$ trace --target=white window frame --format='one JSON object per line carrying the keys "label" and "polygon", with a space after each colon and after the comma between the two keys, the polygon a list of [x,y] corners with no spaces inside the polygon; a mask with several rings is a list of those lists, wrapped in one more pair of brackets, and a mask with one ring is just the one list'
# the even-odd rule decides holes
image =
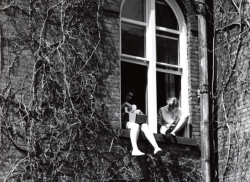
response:
{"label": "white window frame", "polygon": [[[148,80],[147,87],[146,101],[147,101],[146,107],[148,118],[148,123],[149,127],[153,133],[157,133],[157,120],[156,122],[157,114],[157,104],[156,75],[157,71],[174,74],[181,75],[181,85],[180,102],[181,106],[185,111],[189,112],[188,95],[188,71],[187,48],[187,33],[185,20],[182,12],[177,3],[173,0],[164,0],[172,9],[176,17],[179,26],[179,30],[172,30],[165,28],[160,27],[156,27],[155,16],[155,0],[146,0],[146,22],[141,22],[139,21],[122,18],[121,15],[122,8],[125,0],[123,0],[121,6],[120,17],[120,26],[122,22],[133,23],[146,27],[146,53],[145,58],[123,54],[121,52],[121,45],[120,48],[121,61],[124,61],[148,66],[148,70],[147,79]],[[179,34],[179,66],[168,65],[170,64],[156,62],[156,30],[161,30],[166,31],[172,33]],[[183,71],[178,72],[178,71],[173,72],[162,69],[156,68],[157,64],[165,65],[169,67],[173,67],[178,68]],[[121,39],[121,27],[120,29],[120,41]]]}

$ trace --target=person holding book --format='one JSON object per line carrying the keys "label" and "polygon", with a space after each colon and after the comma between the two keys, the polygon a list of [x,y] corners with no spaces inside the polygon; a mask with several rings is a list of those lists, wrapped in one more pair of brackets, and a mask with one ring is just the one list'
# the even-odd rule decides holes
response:
{"label": "person holding book", "polygon": [[[142,131],[148,140],[154,148],[154,154],[158,153],[159,152],[163,150],[160,148],[159,148],[158,144],[157,144],[153,134],[146,123],[144,123],[140,125],[137,123],[130,121],[128,121],[124,123],[126,128],[129,129],[130,129],[130,138],[132,146],[132,156],[138,156],[145,155],[145,153],[141,152],[138,147],[137,142],[140,130],[141,131]],[[121,105],[121,109],[123,113],[126,109],[127,112],[132,112],[132,106],[129,102],[132,98],[134,96],[134,92],[132,90],[128,90],[125,95],[123,101]],[[136,112],[140,114],[144,114],[141,111],[137,110]],[[127,109],[124,108],[128,107],[127,108]]]}

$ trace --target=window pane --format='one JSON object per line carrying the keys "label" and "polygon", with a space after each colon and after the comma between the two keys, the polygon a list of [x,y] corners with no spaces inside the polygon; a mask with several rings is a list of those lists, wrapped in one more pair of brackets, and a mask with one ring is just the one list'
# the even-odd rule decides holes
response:
{"label": "window pane", "polygon": [[170,97],[175,97],[179,98],[180,97],[181,85],[180,80],[181,82],[181,77],[176,75],[168,74],[160,72],[157,72],[157,110],[159,110],[159,108],[165,106],[166,104],[166,100]]}
{"label": "window pane", "polygon": [[156,39],[157,45],[157,62],[160,62],[169,64],[178,65],[178,42],[180,42],[173,37],[172,38],[170,37],[167,38],[161,35],[157,35]]}
{"label": "window pane", "polygon": [[167,28],[177,30],[179,30],[178,23],[174,13],[168,4],[162,1],[160,3],[160,1],[156,3],[156,26],[164,27]]}
{"label": "window pane", "polygon": [[124,4],[122,9],[122,13],[121,15],[122,17],[134,20],[145,22],[145,0],[126,0]]}
{"label": "window pane", "polygon": [[122,23],[122,30],[121,34],[122,42],[121,46],[122,48],[122,53],[125,54],[142,57],[145,57],[145,47],[144,49],[145,43],[145,28],[143,27],[133,25]]}
{"label": "window pane", "polygon": [[147,113],[145,112],[146,108],[146,104],[145,100],[146,96],[147,74],[147,67],[145,66],[140,65],[126,62],[121,61],[121,87],[122,91],[121,96],[122,104],[126,94],[126,90],[130,88],[133,88],[135,91],[134,95],[129,103],[137,105],[137,108],[141,110],[142,110],[143,113]]}

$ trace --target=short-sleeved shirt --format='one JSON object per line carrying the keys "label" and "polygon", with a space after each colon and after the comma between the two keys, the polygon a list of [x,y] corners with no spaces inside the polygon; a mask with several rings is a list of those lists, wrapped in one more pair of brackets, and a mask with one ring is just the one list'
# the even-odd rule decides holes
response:
{"label": "short-sleeved shirt", "polygon": [[168,107],[166,106],[162,107],[161,107],[158,112],[157,119],[158,124],[162,126],[162,125],[165,126],[172,124],[177,124],[181,117],[185,117],[189,115],[186,113],[179,107],[178,108],[176,112],[177,113],[172,114],[169,110],[168,112]]}

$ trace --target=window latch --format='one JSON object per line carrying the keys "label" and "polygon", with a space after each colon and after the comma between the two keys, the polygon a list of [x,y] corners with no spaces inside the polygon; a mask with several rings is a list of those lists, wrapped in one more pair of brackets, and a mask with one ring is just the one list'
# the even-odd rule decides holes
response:
{"label": "window latch", "polygon": [[200,99],[200,95],[203,94],[208,94],[209,92],[208,88],[208,84],[203,83],[201,84],[200,85],[200,89],[197,89],[197,98]]}

